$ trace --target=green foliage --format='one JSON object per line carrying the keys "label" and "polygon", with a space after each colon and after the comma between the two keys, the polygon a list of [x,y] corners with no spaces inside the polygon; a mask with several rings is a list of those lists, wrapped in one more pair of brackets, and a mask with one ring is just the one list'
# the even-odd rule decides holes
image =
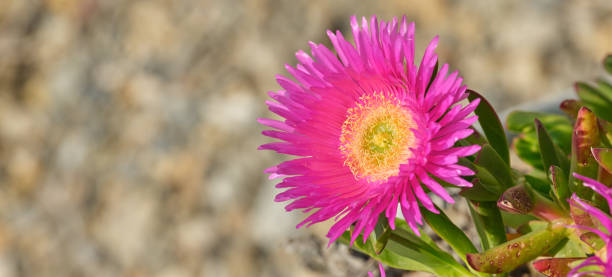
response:
{"label": "green foliage", "polygon": [[474,245],[461,229],[454,224],[438,207],[436,207],[439,211],[438,215],[424,208],[421,208],[421,212],[428,225],[433,229],[436,234],[446,241],[461,258],[465,262],[466,262],[465,258],[467,253],[476,253],[477,251]]}
{"label": "green foliage", "polygon": [[488,273],[500,273],[509,272],[519,266],[545,253],[554,247],[566,237],[565,228],[561,227],[549,227],[544,229],[538,230],[487,250],[482,253],[474,254],[468,254],[467,258],[470,266],[478,271]]}
{"label": "green foliage", "polygon": [[478,120],[484,132],[488,142],[507,165],[510,165],[508,144],[506,138],[505,132],[497,114],[491,105],[483,96],[476,92],[468,89],[469,94],[468,98],[471,102],[477,99],[480,99],[480,103],[474,112],[478,116]]}
{"label": "green foliage", "polygon": [[555,143],[549,133],[544,126],[540,120],[536,118],[535,123],[536,132],[538,139],[539,150],[543,165],[544,169],[548,169],[552,166],[557,166],[561,168],[564,172],[568,172],[570,164],[567,154]]}
{"label": "green foliage", "polygon": [[566,211],[570,208],[567,200],[570,196],[568,184],[567,179],[567,174],[563,172],[561,168],[553,165],[549,169],[548,176],[549,180],[552,185],[552,198],[556,201],[558,206],[562,208]]}
{"label": "green foliage", "polygon": [[575,89],[579,97],[584,104],[597,114],[597,116],[603,119],[608,121],[612,121],[612,109],[609,108],[612,106],[612,94],[607,94],[606,90],[602,90],[596,87],[583,82],[579,82],[575,84]]}
{"label": "green foliage", "polygon": [[[513,140],[513,146],[516,153],[522,160],[536,169],[546,172],[548,168],[542,160],[546,160],[549,163],[557,162],[565,167],[568,163],[565,161],[567,158],[566,153],[570,153],[571,149],[572,124],[568,117],[562,115],[520,111],[514,111],[507,116],[506,125],[508,130],[520,134]],[[547,143],[552,140],[553,146],[545,146],[546,152],[545,157],[541,156],[539,139]],[[538,128],[534,123],[536,119],[539,121]]]}
{"label": "green foliage", "polygon": [[610,55],[608,55],[605,57],[603,62],[605,70],[610,74],[612,74],[612,54]]}
{"label": "green foliage", "polygon": [[506,241],[506,236],[501,213],[496,204],[496,202],[483,202],[467,200],[471,215],[480,238],[483,250],[489,249]]}
{"label": "green foliage", "polygon": [[[474,276],[467,269],[454,260],[452,256],[438,247],[432,239],[422,232],[420,237],[414,234],[403,220],[396,220],[396,230],[391,231],[387,244],[380,254],[377,254],[375,248],[376,241],[371,237],[364,242],[358,238],[352,246],[352,248],[370,256],[379,261],[394,268],[409,270],[428,272],[440,276]],[[351,232],[350,230],[344,233],[339,239],[342,243],[350,244]]]}

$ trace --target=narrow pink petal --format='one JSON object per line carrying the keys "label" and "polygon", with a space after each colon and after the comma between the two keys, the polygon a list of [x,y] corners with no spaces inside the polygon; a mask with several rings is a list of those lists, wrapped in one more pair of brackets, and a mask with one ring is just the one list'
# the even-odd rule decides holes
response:
{"label": "narrow pink petal", "polygon": [[286,123],[276,120],[264,118],[258,118],[257,121],[261,124],[269,127],[288,132],[293,132],[295,129],[287,125]]}
{"label": "narrow pink petal", "polygon": [[412,178],[410,183],[411,187],[417,198],[424,207],[433,213],[438,214],[439,214],[439,212],[435,207],[433,203],[427,194],[425,193],[420,184],[416,178]]}
{"label": "narrow pink petal", "polygon": [[450,203],[454,203],[454,200],[442,186],[437,182],[430,177],[429,177],[427,173],[421,171],[417,173],[419,178],[423,184],[424,184],[433,192],[440,197],[446,201]]}

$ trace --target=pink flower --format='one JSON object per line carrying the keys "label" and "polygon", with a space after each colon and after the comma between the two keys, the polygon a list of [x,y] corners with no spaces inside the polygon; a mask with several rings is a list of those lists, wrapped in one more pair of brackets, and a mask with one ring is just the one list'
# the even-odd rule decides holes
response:
{"label": "pink flower", "polygon": [[[606,244],[605,249],[586,259],[580,264],[571,270],[568,274],[568,276],[575,277],[593,274],[599,274],[605,276],[612,276],[612,262],[611,258],[612,254],[612,245],[611,241],[612,237],[610,233],[612,229],[612,220],[609,215],[598,209],[586,203],[576,196],[574,193],[571,198],[570,204],[577,205],[591,216],[597,219],[605,231],[589,226],[580,225],[568,226],[592,232],[599,236]],[[584,185],[592,189],[606,199],[610,208],[612,208],[612,189],[592,179],[574,173],[574,177],[582,180]],[[601,271],[588,271],[580,272],[578,271],[587,266],[599,266]]]}
{"label": "pink flower", "polygon": [[312,57],[302,51],[295,53],[299,62],[296,67],[285,66],[297,83],[283,76],[276,77],[283,90],[268,93],[275,101],[267,101],[270,110],[285,120],[259,119],[260,123],[274,129],[262,131],[264,135],[283,141],[264,144],[258,148],[301,157],[278,164],[266,170],[272,178],[284,178],[276,187],[289,189],[276,195],[275,201],[292,201],[285,210],[301,209],[313,213],[297,226],[309,225],[333,218],[335,222],[327,235],[331,243],[354,223],[355,227],[351,240],[351,244],[360,233],[365,240],[375,227],[380,214],[384,214],[393,229],[398,205],[409,226],[418,234],[418,224],[423,224],[419,203],[432,212],[438,212],[423,187],[450,203],[454,201],[438,180],[464,187],[472,186],[461,177],[475,174],[472,170],[457,164],[458,158],[474,154],[481,148],[477,145],[454,147],[456,142],[471,135],[473,130],[469,128],[478,118],[470,115],[478,104],[478,99],[466,105],[457,103],[468,96],[457,71],[447,76],[449,68],[447,64],[443,65],[434,80],[430,82],[437,60],[434,50],[438,41],[437,37],[432,40],[426,50],[419,67],[414,65],[414,23],[408,23],[405,17],[387,22],[363,18],[360,23],[352,16],[351,23],[355,46],[348,42],[339,31],[327,33],[334,47],[336,54],[321,44],[310,43]]}

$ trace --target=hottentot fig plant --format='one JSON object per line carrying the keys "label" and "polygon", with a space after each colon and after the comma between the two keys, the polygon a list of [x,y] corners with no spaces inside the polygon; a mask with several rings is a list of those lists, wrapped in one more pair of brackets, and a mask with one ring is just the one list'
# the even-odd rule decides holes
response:
{"label": "hottentot fig plant", "polygon": [[[612,85],[604,80],[575,83],[577,99],[562,101],[558,114],[516,110],[507,117],[505,128],[515,136],[509,145],[505,129],[495,110],[483,96],[462,84],[462,78],[446,64],[440,66],[435,51],[438,41],[437,37],[432,40],[420,59],[416,58],[414,43],[415,25],[405,18],[380,21],[374,16],[368,19],[351,17],[352,43],[339,31],[327,31],[333,50],[321,44],[310,43],[311,55],[301,50],[295,54],[299,64],[285,67],[292,77],[276,76],[280,90],[268,93],[272,99],[265,103],[281,120],[262,118],[257,121],[269,128],[262,134],[278,140],[259,147],[295,157],[265,170],[272,179],[278,179],[276,201],[287,202],[286,211],[301,210],[309,215],[297,227],[325,221],[334,222],[327,235],[330,243],[344,243],[380,262],[380,272],[384,275],[383,265],[398,269],[427,272],[440,276],[506,276],[520,265],[529,264],[546,276],[612,276],[612,266],[609,256],[612,221],[610,214],[612,195]],[[439,198],[450,204],[465,200],[479,238],[469,238],[431,199]],[[452,250],[458,259],[438,246],[422,228],[427,224]],[[531,168],[527,171],[514,170],[510,161],[511,150]],[[448,193],[448,187],[460,187],[459,199],[455,199]],[[604,59],[604,68],[612,75],[612,55]]]}

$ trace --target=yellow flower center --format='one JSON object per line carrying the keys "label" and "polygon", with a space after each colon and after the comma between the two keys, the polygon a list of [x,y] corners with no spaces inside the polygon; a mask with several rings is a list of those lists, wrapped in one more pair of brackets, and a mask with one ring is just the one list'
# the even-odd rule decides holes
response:
{"label": "yellow flower center", "polygon": [[355,107],[348,109],[346,119],[343,124],[340,140],[340,149],[345,159],[345,165],[349,167],[355,178],[366,178],[370,181],[381,181],[398,174],[400,165],[413,155],[409,149],[414,145],[415,139],[412,130],[416,126],[409,111],[400,105],[399,100],[392,96],[376,93],[378,94],[362,96]]}

